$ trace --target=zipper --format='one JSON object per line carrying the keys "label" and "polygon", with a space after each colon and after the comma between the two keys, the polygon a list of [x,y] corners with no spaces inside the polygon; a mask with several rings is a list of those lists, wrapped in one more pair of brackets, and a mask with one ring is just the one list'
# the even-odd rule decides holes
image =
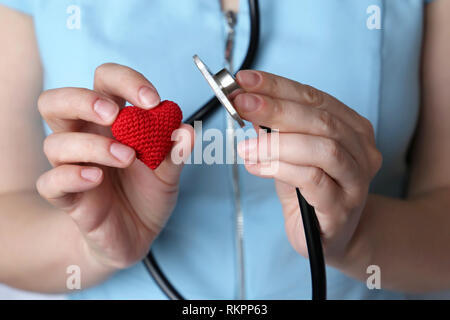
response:
{"label": "zipper", "polygon": [[[243,242],[244,240],[244,218],[241,203],[241,194],[239,182],[239,167],[237,161],[237,154],[235,145],[235,141],[236,124],[234,119],[226,112],[226,117],[227,129],[226,129],[228,141],[232,141],[229,145],[231,146],[227,152],[231,152],[233,164],[231,164],[232,176],[232,186],[234,198],[235,216],[234,215],[235,233],[236,263],[236,274],[237,288],[236,297],[242,300],[246,298],[245,285],[245,275],[244,252]],[[226,24],[225,60],[226,67],[233,75],[234,71],[233,58],[233,53],[235,37],[235,29],[237,21],[237,14],[232,11],[224,11],[224,16]]]}

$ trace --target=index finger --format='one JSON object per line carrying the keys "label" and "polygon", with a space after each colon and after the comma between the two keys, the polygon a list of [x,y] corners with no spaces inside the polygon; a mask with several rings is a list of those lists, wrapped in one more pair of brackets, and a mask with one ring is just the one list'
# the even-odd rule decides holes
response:
{"label": "index finger", "polygon": [[160,102],[159,94],[151,82],[146,79],[145,76],[133,69],[122,65],[111,63],[107,63],[98,67],[95,72],[94,86],[94,90],[102,93],[114,99],[120,105],[127,101],[135,106],[147,109],[157,106]]}
{"label": "index finger", "polygon": [[236,78],[240,86],[247,92],[252,93],[256,93],[268,96],[277,99],[289,100],[306,105],[312,105],[317,106],[323,103],[324,95],[318,90],[290,79],[289,79],[266,72],[253,70],[242,70],[237,73]]}
{"label": "index finger", "polygon": [[368,120],[363,117],[340,101],[332,96],[322,91],[308,85],[302,84],[293,80],[262,71],[250,70],[243,70],[237,73],[236,77],[239,84],[246,92],[260,94],[276,99],[292,101],[297,103],[303,106],[316,108],[325,110],[357,131],[372,138],[371,126]]}

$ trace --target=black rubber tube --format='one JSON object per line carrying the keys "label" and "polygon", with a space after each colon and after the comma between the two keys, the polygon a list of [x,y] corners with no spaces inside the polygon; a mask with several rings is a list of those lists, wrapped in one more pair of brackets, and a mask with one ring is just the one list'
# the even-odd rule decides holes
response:
{"label": "black rubber tube", "polygon": [[319,223],[314,208],[304,199],[298,187],[296,189],[297,196],[301,213],[309,257],[312,287],[312,300],[326,300],[327,291],[326,282],[326,271],[320,234],[321,234]]}
{"label": "black rubber tube", "polygon": [[152,252],[150,251],[147,256],[143,261],[145,266],[152,277],[162,291],[167,297],[168,299],[173,300],[184,300],[180,293],[175,289],[171,283],[166,277],[160,268]]}

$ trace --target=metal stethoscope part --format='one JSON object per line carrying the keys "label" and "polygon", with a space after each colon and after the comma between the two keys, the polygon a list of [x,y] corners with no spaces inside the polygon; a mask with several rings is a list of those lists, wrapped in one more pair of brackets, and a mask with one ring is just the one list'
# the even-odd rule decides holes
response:
{"label": "metal stethoscope part", "polygon": [[193,58],[196,65],[214,92],[216,96],[221,103],[225,108],[232,118],[237,121],[241,128],[245,126],[244,122],[241,118],[238,113],[229,99],[230,95],[236,90],[240,88],[233,75],[225,68],[221,70],[217,73],[213,75],[208,68],[200,58],[196,55],[194,55]]}

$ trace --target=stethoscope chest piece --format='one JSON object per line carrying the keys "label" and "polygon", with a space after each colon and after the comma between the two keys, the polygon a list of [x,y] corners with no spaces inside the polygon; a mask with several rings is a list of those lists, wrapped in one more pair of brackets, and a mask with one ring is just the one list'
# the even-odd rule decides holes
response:
{"label": "stethoscope chest piece", "polygon": [[200,58],[195,54],[193,58],[196,65],[212,89],[217,98],[234,120],[236,120],[241,127],[245,126],[244,122],[234,107],[229,98],[230,96],[235,90],[240,88],[233,75],[225,68],[220,71],[214,75],[210,71]]}

